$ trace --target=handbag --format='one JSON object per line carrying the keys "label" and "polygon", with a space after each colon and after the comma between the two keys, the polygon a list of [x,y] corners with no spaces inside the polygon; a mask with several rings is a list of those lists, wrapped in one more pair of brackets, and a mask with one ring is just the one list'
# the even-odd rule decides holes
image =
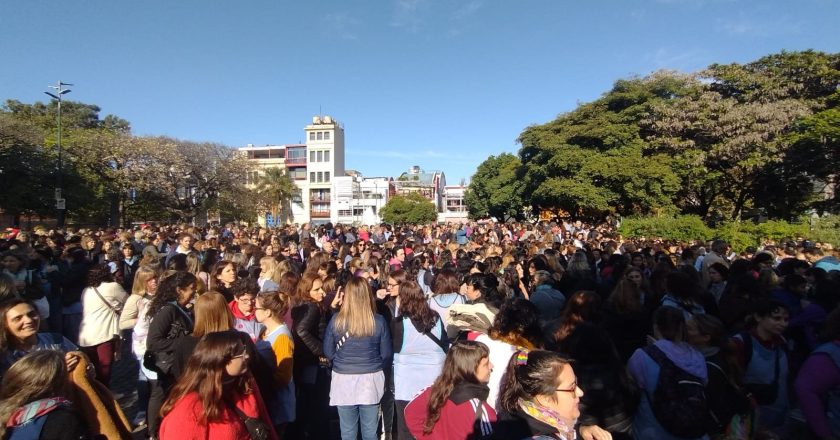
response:
{"label": "handbag", "polygon": [[245,426],[252,440],[266,440],[270,438],[270,427],[259,418],[253,418],[246,415],[238,408],[234,405],[230,405]]}
{"label": "handbag", "polygon": [[[120,360],[122,352],[122,340],[121,335],[117,334],[112,338],[113,344],[113,356],[115,361]],[[92,287],[96,294],[100,299],[115,315],[119,320],[121,312],[121,308],[115,307],[102,296],[97,287]]]}

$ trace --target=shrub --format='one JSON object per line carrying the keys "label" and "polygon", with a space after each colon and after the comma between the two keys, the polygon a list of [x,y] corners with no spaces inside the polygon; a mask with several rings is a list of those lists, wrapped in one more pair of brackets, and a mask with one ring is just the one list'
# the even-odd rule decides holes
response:
{"label": "shrub", "polygon": [[713,236],[713,231],[704,223],[700,217],[691,215],[655,217],[632,217],[623,219],[619,231],[623,235],[632,238],[657,238],[680,241],[707,240]]}

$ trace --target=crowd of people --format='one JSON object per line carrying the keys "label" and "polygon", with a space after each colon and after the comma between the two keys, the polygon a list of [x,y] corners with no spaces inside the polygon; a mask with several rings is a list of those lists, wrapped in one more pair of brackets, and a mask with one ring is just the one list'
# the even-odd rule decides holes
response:
{"label": "crowd of people", "polygon": [[[560,219],[535,223],[474,223],[394,226],[290,225],[280,227],[140,225],[132,229],[7,230],[0,238],[0,439],[121,438],[142,427],[152,439],[442,439],[679,439],[840,438],[840,262],[831,246],[792,238],[733,253],[725,241],[677,242],[663,238],[623,239],[612,221],[598,224]],[[129,422],[107,391],[115,362],[127,362],[137,370],[135,419]]]}

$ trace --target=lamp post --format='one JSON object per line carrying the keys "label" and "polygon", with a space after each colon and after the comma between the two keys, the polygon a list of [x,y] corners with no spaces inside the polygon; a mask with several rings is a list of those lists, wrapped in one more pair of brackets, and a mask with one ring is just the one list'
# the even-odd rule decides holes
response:
{"label": "lamp post", "polygon": [[57,227],[63,227],[65,222],[66,203],[62,193],[63,181],[62,156],[61,137],[61,110],[62,96],[72,90],[62,88],[65,86],[72,86],[73,84],[64,83],[59,81],[56,86],[48,86],[56,91],[57,93],[43,92],[58,101],[57,112],[57,147],[58,151],[57,162],[57,171],[55,197],[56,201],[57,217]]}

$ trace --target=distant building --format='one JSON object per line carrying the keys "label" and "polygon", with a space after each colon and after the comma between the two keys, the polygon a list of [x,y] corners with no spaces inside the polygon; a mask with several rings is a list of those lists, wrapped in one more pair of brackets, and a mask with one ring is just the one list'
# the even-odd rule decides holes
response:
{"label": "distant building", "polygon": [[446,183],[444,172],[438,171],[424,171],[418,166],[412,166],[408,171],[403,173],[396,179],[392,182],[394,190],[394,194],[401,195],[406,195],[412,193],[418,193],[428,200],[434,203],[437,212],[442,212],[443,208],[443,194]]}
{"label": "distant building", "polygon": [[468,220],[468,213],[464,198],[466,187],[463,185],[445,186],[443,193],[443,209],[438,213],[438,222],[459,222]]}
{"label": "distant building", "polygon": [[380,210],[387,203],[389,194],[389,178],[383,177],[376,177],[366,178],[356,172],[348,172],[346,176],[336,178],[334,184],[336,195],[335,200],[337,211],[336,222],[344,224],[377,224],[381,222]]}
{"label": "distant building", "polygon": [[[239,149],[259,166],[248,177],[248,184],[256,184],[264,169],[275,167],[285,168],[287,172],[301,191],[292,201],[289,211],[280,213],[278,219],[270,219],[274,222],[285,223],[326,223],[337,218],[337,209],[333,201],[332,183],[336,177],[344,176],[345,157],[344,128],[329,116],[314,116],[311,124],[304,127],[306,144],[273,145],[258,147],[251,145]],[[258,218],[259,224],[266,224],[268,212]]]}

